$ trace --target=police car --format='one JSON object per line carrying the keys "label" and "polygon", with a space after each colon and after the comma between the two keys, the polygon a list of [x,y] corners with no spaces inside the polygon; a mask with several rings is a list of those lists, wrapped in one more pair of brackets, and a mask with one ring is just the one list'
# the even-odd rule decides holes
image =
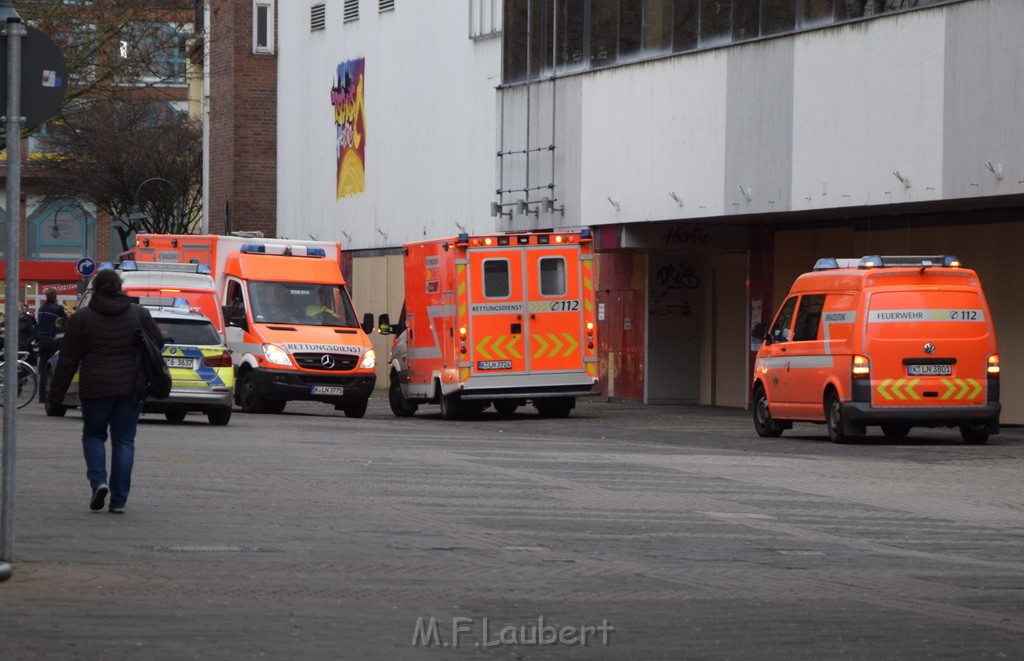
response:
{"label": "police car", "polygon": [[[162,353],[172,375],[172,390],[167,398],[159,400],[149,399],[144,404],[143,413],[163,413],[169,422],[182,422],[189,412],[205,413],[211,425],[227,425],[231,417],[234,388],[234,371],[230,353],[210,319],[198,311],[190,309],[185,300],[141,298],[140,302],[148,309],[164,336],[165,342]],[[77,373],[61,405],[46,404],[46,413],[50,416],[63,416],[69,408],[79,407]],[[58,356],[54,356],[45,367],[51,380]]]}

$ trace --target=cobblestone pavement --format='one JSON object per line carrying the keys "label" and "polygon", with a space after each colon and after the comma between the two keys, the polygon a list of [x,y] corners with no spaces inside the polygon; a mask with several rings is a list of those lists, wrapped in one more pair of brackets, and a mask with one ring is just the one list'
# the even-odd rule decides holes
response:
{"label": "cobblestone pavement", "polygon": [[46,418],[36,403],[18,416],[14,576],[0,586],[0,658],[281,659],[595,658],[624,659],[1021,658],[1024,654],[1024,429],[1007,429],[985,446],[964,446],[954,430],[923,430],[896,444],[874,436],[857,445],[832,445],[818,425],[799,426],[778,439],[757,439],[746,411],[585,402],[566,420],[544,420],[527,408],[507,420],[488,413],[475,420],[444,422],[430,406],[411,418],[394,418],[379,395],[363,419],[352,420],[322,404],[290,404],[284,415],[235,415],[228,427],[213,427],[194,415],[177,425],[146,415],[140,425],[132,493],[125,516],[90,511],[79,440],[81,417]]}

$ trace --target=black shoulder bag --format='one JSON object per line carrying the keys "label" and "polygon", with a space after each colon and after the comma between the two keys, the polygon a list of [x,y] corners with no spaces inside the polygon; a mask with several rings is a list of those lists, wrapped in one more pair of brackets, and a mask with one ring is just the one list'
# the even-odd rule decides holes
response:
{"label": "black shoulder bag", "polygon": [[136,331],[140,358],[147,382],[145,393],[146,397],[151,397],[155,399],[164,399],[169,396],[172,383],[170,371],[162,356],[159,348],[142,326],[141,308],[137,308],[137,313],[139,317],[139,326]]}

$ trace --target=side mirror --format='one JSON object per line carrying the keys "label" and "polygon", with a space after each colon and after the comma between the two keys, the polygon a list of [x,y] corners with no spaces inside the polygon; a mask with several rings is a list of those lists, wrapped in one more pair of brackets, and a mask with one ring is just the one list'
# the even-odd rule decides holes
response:
{"label": "side mirror", "polygon": [[762,340],[767,344],[772,344],[772,337],[767,332],[766,325],[762,322],[758,322],[753,325],[751,332],[751,337],[757,339]]}
{"label": "side mirror", "polygon": [[378,316],[378,332],[382,335],[390,335],[392,331],[389,316],[389,315],[385,313]]}
{"label": "side mirror", "polygon": [[366,312],[364,316],[361,327],[365,334],[369,334],[373,332],[374,326],[374,321],[372,313]]}
{"label": "side mirror", "polygon": [[232,326],[239,327],[247,331],[248,331],[248,325],[245,316],[233,316],[232,313],[234,308],[230,305],[223,305],[221,308],[224,318],[226,326]]}

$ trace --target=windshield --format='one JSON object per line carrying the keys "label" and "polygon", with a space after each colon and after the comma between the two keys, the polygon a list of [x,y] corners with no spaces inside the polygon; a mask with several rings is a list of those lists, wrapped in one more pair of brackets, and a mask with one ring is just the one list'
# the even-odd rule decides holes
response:
{"label": "windshield", "polygon": [[347,293],[342,286],[324,284],[293,282],[266,282],[252,281],[247,287],[255,321],[261,323],[271,323],[347,327],[358,327],[356,316]]}

